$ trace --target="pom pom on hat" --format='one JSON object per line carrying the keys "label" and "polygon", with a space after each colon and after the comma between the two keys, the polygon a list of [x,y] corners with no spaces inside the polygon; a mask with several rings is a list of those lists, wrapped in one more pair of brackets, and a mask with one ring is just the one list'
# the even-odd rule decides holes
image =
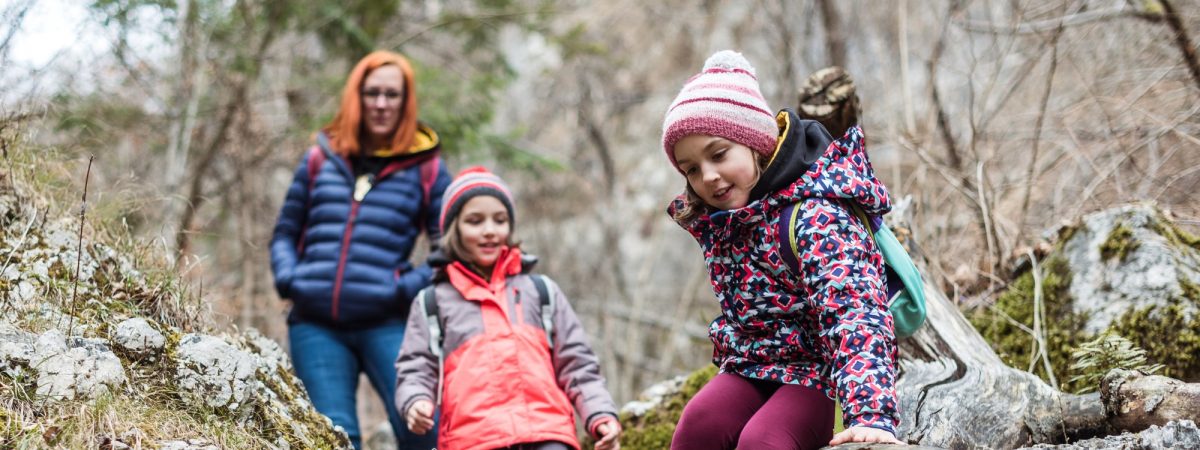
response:
{"label": "pom pom on hat", "polygon": [[774,152],[779,132],[775,117],[761,93],[754,69],[741,53],[725,50],[711,55],[706,61],[701,72],[689,78],[668,109],[663,126],[663,147],[671,163],[678,169],[674,153],[674,145],[684,137],[694,134],[716,136],[741,144],[762,155],[769,155]]}
{"label": "pom pom on hat", "polygon": [[756,77],[755,69],[751,65],[741,53],[730,50],[722,50],[710,56],[706,61],[702,70],[706,71],[713,68],[718,68],[730,70],[743,70],[749,73],[750,77]]}

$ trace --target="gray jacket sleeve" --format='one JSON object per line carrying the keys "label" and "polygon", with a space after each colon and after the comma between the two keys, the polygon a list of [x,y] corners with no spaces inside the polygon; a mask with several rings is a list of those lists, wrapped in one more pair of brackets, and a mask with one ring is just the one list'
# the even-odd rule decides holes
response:
{"label": "gray jacket sleeve", "polygon": [[[419,399],[426,399],[434,403],[438,380],[438,359],[429,348],[430,334],[424,307],[422,303],[414,301],[408,319],[403,343],[396,363],[397,387],[394,401],[399,413],[403,417],[410,406]],[[424,295],[418,295],[417,300],[423,300]],[[433,289],[434,285],[427,288]]]}
{"label": "gray jacket sleeve", "polygon": [[585,330],[560,288],[554,282],[547,282],[554,307],[553,321],[554,343],[552,358],[558,385],[566,394],[584,421],[585,429],[594,435],[593,426],[597,420],[606,416],[617,417],[616,405],[606,387],[606,382],[600,371],[598,359],[590,347]]}

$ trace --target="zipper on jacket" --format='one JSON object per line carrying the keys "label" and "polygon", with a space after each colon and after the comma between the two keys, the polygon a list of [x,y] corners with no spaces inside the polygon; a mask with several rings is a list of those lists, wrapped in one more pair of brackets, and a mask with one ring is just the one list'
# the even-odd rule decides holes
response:
{"label": "zipper on jacket", "polygon": [[348,254],[350,244],[350,240],[354,226],[358,210],[361,203],[354,199],[342,240],[342,244],[338,262],[332,299],[331,314],[332,319],[336,322],[338,319],[338,308],[346,261]]}
{"label": "zipper on jacket", "polygon": [[336,322],[338,318],[338,309],[346,262],[351,241],[351,237],[359,207],[367,194],[374,185],[381,184],[385,178],[407,167],[396,166],[394,162],[386,167],[372,180],[367,180],[367,189],[360,194],[356,192],[359,188],[359,180],[355,179],[355,184],[352,189],[351,200],[351,209],[343,235],[341,250],[337,267],[332,297],[331,314],[332,320]]}

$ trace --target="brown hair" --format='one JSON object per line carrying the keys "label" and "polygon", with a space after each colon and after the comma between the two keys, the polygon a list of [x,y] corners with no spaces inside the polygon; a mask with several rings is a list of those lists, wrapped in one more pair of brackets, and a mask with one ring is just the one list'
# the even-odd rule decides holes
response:
{"label": "brown hair", "polygon": [[[712,207],[704,202],[702,198],[697,194],[690,184],[685,178],[685,189],[683,206],[674,212],[673,219],[682,223],[689,223],[702,215],[712,213]],[[761,176],[772,159],[772,155],[764,155],[757,152],[753,152],[756,156],[756,166],[758,181],[761,181]]]}
{"label": "brown hair", "polygon": [[362,150],[359,140],[361,131],[362,115],[361,87],[365,79],[370,72],[380,67],[391,65],[398,67],[402,73],[404,97],[399,119],[392,140],[392,150],[402,152],[411,147],[417,128],[417,101],[413,70],[407,59],[401,55],[393,52],[380,50],[372,52],[359,61],[350,73],[345,84],[339,109],[333,120],[322,129],[328,136],[334,151],[343,156],[359,155]]}

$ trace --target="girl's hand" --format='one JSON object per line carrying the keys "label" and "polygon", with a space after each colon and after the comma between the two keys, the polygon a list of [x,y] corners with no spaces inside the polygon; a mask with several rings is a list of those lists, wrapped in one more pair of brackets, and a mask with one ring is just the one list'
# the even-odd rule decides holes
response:
{"label": "girl's hand", "polygon": [[619,422],[615,420],[609,419],[601,423],[596,426],[596,431],[600,439],[595,443],[594,450],[620,450],[619,437],[622,431]]}
{"label": "girl's hand", "polygon": [[870,427],[860,426],[856,426],[848,428],[834,436],[829,445],[834,446],[846,443],[856,442],[873,443],[899,444],[903,445],[904,443],[896,439],[892,433],[884,430]]}
{"label": "girl's hand", "polygon": [[432,417],[434,406],[430,401],[422,399],[417,401],[410,406],[405,415],[406,420],[409,430],[418,435],[423,435],[433,428],[434,423]]}

